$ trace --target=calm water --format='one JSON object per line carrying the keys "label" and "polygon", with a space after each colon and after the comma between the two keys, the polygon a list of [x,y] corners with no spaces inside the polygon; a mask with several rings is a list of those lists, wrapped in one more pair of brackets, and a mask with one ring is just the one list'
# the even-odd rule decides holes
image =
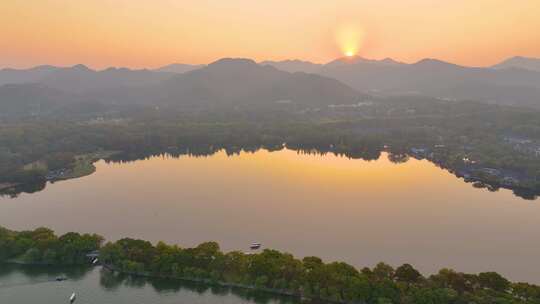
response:
{"label": "calm water", "polygon": [[[198,284],[191,284],[175,281],[152,280],[118,275],[114,275],[107,271],[103,271],[99,268],[83,269],[85,268],[69,269],[45,267],[10,266],[0,264],[0,303],[13,304],[48,303],[69,303],[68,299],[74,291],[77,295],[76,304],[151,304],[155,303],[172,304],[184,303],[189,304],[243,304],[254,303],[277,304],[295,304],[300,302],[292,298],[285,297],[277,298],[264,293],[216,287],[210,287]],[[66,276],[69,280],[62,282],[54,282],[56,276]]]}
{"label": "calm water", "polygon": [[493,193],[483,189],[477,189],[426,161],[411,160],[401,164],[390,163],[384,153],[378,161],[352,160],[336,156],[299,155],[294,151],[285,150],[278,152],[261,151],[229,157],[222,153],[207,157],[155,158],[123,164],[106,164],[103,160],[97,163],[97,173],[87,177],[48,185],[44,191],[32,194],[23,194],[14,199],[0,198],[0,225],[15,229],[28,229],[46,225],[61,233],[69,231],[96,232],[112,240],[127,236],[156,241],[160,240],[190,246],[209,240],[218,241],[225,250],[244,249],[255,240],[266,246],[290,252],[298,256],[316,255],[328,260],[342,260],[358,266],[372,266],[381,260],[394,265],[410,262],[425,274],[430,274],[443,267],[450,267],[459,271],[472,272],[495,270],[512,279],[540,283],[540,268],[536,267],[540,251],[538,232],[540,228],[540,201],[526,201],[505,190]]}

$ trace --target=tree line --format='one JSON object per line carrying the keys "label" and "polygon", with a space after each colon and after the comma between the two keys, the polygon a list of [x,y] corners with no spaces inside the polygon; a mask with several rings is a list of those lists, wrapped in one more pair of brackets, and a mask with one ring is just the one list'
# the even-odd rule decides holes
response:
{"label": "tree line", "polygon": [[40,228],[30,231],[13,231],[0,227],[0,262],[58,265],[73,265],[90,263],[85,254],[98,250],[101,262],[107,267],[122,273],[160,278],[179,279],[269,291],[278,294],[285,294],[323,302],[395,304],[453,304],[470,303],[485,304],[498,303],[503,304],[540,303],[540,286],[526,283],[513,283],[494,271],[475,274],[467,274],[444,268],[431,276],[424,276],[410,264],[404,264],[396,268],[381,262],[372,268],[366,267],[360,269],[343,262],[325,262],[314,255],[299,259],[288,253],[267,249],[257,253],[245,253],[240,251],[222,252],[217,242],[206,242],[192,248],[185,248],[160,242],[154,245],[148,241],[126,238],[103,245],[103,237],[95,234],[82,234],[71,232],[58,236],[49,228]]}
{"label": "tree line", "polygon": [[[463,159],[473,160],[477,168],[498,168],[516,179],[519,187],[532,193],[540,193],[540,156],[516,150],[515,146],[505,141],[507,137],[530,140],[540,146],[540,112],[515,108],[469,103],[425,103],[400,101],[396,102],[378,102],[371,107],[345,110],[329,109],[305,113],[270,110],[212,110],[193,112],[164,109],[120,113],[98,122],[64,118],[48,119],[40,118],[0,122],[0,184],[44,184],[47,173],[54,170],[72,167],[77,156],[104,150],[120,151],[126,159],[162,153],[177,154],[210,154],[221,149],[231,153],[238,151],[253,151],[262,148],[272,151],[282,148],[285,142],[289,149],[305,152],[333,153],[353,158],[377,159],[384,148],[396,156],[407,156],[412,148],[427,148],[434,153],[432,160],[443,167],[455,171],[472,165]],[[415,114],[406,114],[409,109],[415,109]],[[501,184],[499,178],[489,182]],[[445,146],[436,151],[434,146]],[[44,188],[32,186],[31,190]],[[398,157],[394,160],[406,159]]]}
{"label": "tree line", "polygon": [[311,256],[299,259],[288,253],[267,249],[259,253],[249,254],[238,251],[222,252],[218,244],[214,242],[203,243],[193,248],[185,248],[160,242],[154,245],[148,241],[126,238],[105,245],[100,252],[101,261],[112,268],[121,272],[155,277],[184,279],[240,286],[299,296],[307,299],[346,303],[413,303],[417,304],[484,303],[540,303],[540,286],[523,283],[512,283],[496,272],[485,272],[477,274],[467,274],[443,268],[436,274],[426,277],[408,263],[395,268],[385,263],[379,263],[375,267],[358,269],[346,263],[340,262],[326,263],[317,257]]}
{"label": "tree line", "polygon": [[95,234],[82,234],[71,232],[58,236],[50,229],[41,227],[31,231],[12,231],[0,226],[0,262],[5,261],[26,264],[36,264],[55,265],[62,264],[71,265],[88,263],[87,254],[100,248],[104,238]]}

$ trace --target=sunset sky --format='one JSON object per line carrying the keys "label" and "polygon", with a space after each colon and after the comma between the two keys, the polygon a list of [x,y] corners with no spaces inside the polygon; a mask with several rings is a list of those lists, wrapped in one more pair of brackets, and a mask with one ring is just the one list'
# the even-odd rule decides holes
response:
{"label": "sunset sky", "polygon": [[125,66],[135,68],[151,68],[175,62],[186,63],[207,63],[223,57],[246,57],[258,60],[301,59],[324,63],[349,52],[369,58],[380,59],[387,57],[406,62],[414,62],[425,57],[436,58],[460,64],[480,66],[493,64],[508,57],[518,55],[540,58],[540,0],[534,0],[385,0],[274,0],[268,1],[254,0],[26,0],[24,1],[0,1],[0,67],[28,67],[40,64],[67,65],[82,63],[98,69],[110,66]]}

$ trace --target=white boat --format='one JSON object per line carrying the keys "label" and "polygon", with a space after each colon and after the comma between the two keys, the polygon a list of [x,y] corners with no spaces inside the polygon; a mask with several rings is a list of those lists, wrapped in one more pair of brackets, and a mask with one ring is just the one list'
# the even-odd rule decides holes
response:
{"label": "white boat", "polygon": [[261,247],[261,243],[252,243],[250,247],[250,249],[255,250],[255,249],[259,249]]}
{"label": "white boat", "polygon": [[76,298],[76,294],[74,293],[72,293],[72,294],[69,300],[70,300],[70,303],[73,303],[74,302]]}

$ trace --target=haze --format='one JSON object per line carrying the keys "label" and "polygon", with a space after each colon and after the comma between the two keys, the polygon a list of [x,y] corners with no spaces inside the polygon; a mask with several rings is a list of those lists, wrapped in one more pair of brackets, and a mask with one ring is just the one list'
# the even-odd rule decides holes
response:
{"label": "haze", "polygon": [[64,0],[30,1],[1,1],[0,6],[0,67],[25,68],[41,64],[68,65],[83,63],[95,68],[122,66],[137,68],[151,68],[175,62],[192,63],[207,63],[226,56],[253,58],[258,61],[292,59],[296,58],[318,62],[327,62],[346,53],[355,53],[364,57],[379,59],[390,57],[403,62],[412,62],[428,57],[471,66],[487,66],[516,55],[540,57],[540,2],[536,0],[509,1],[497,0],[480,0],[432,1],[424,0],[402,1],[349,0],[331,1],[258,1],[236,0],[227,1],[119,0],[70,1]]}

